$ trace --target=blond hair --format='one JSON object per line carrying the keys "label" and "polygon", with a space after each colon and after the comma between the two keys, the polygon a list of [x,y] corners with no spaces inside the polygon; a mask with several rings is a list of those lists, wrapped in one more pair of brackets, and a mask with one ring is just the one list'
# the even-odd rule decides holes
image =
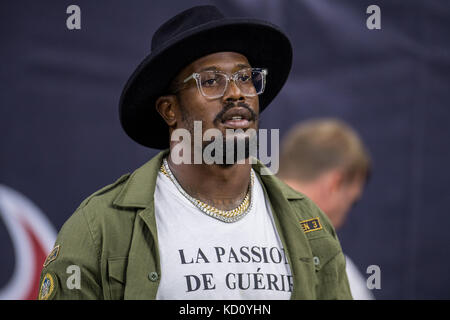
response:
{"label": "blond hair", "polygon": [[334,119],[315,119],[302,122],[293,127],[282,141],[280,156],[280,169],[278,175],[281,179],[293,179],[301,181],[308,182],[313,180],[323,173],[331,169],[339,168],[343,170],[345,182],[351,182],[357,177],[363,178],[367,181],[370,175],[371,167],[371,163],[369,155],[366,149],[358,135],[352,128],[340,120]]}

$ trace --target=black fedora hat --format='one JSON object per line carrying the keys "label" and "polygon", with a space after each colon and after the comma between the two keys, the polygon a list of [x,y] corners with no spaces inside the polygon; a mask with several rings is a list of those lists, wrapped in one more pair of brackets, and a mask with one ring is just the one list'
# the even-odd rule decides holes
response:
{"label": "black fedora hat", "polygon": [[260,111],[263,111],[279,92],[287,79],[291,68],[292,60],[292,49],[289,39],[277,26],[262,20],[242,18],[226,18],[215,6],[197,6],[180,13],[163,24],[153,35],[150,54],[143,60],[131,76],[125,86],[120,99],[119,110],[121,124],[126,133],[134,140],[140,144],[151,148],[162,149],[169,147],[169,132],[166,124],[155,108],[155,103],[158,97],[169,93],[167,89],[170,83],[181,70],[194,61],[204,56],[217,52],[230,51],[237,52],[246,56],[250,64],[254,67],[268,68],[267,83],[265,91],[259,97]]}

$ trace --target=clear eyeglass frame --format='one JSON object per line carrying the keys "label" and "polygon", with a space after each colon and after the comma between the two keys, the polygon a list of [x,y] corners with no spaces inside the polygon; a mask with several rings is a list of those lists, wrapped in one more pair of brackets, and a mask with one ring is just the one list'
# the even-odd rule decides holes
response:
{"label": "clear eyeglass frame", "polygon": [[[224,72],[220,71],[205,71],[207,72],[211,72],[225,76],[226,82],[222,92],[215,95],[209,95],[205,93],[202,87],[201,80],[201,74],[196,72],[193,73],[182,82],[185,84],[192,79],[196,80],[196,84],[199,91],[203,96],[210,99],[214,99],[222,97],[225,93],[231,80],[236,85],[245,96],[251,97],[259,95],[263,93],[265,88],[266,82],[266,75],[268,74],[268,70],[265,68],[244,68],[230,75]],[[248,71],[249,69],[251,73],[259,73],[261,76],[261,87],[259,91],[255,91],[255,93],[245,93],[239,84],[238,80],[238,76],[242,74],[242,72]]]}

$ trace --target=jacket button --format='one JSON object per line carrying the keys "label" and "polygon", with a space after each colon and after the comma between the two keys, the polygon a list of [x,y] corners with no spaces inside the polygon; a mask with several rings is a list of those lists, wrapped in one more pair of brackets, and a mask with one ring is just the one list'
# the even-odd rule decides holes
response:
{"label": "jacket button", "polygon": [[319,257],[315,256],[313,258],[314,265],[318,266],[320,264],[320,260]]}
{"label": "jacket button", "polygon": [[153,282],[157,281],[159,277],[157,272],[150,272],[148,276],[149,280]]}

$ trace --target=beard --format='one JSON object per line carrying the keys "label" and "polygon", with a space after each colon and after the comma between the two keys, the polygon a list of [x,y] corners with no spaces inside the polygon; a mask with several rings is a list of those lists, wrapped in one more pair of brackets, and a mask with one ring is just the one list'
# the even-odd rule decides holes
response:
{"label": "beard", "polygon": [[[216,116],[212,122],[217,125],[223,121],[223,117],[228,110],[236,106],[242,107],[247,109],[251,116],[249,120],[255,122],[256,128],[249,128],[244,131],[243,129],[226,129],[225,132],[215,136],[209,140],[204,141],[205,131],[201,128],[201,136],[202,140],[201,144],[196,144],[193,140],[200,136],[200,132],[196,132],[197,129],[196,122],[204,123],[204,121],[195,120],[191,113],[190,114],[182,104],[180,109],[184,128],[189,131],[191,138],[191,146],[194,153],[202,154],[202,160],[207,153],[207,157],[214,160],[204,161],[210,165],[212,161],[215,164],[226,166],[245,163],[248,158],[257,156],[258,144],[257,134],[258,124],[258,116],[248,104],[244,102],[233,103],[229,101],[224,107]],[[193,154],[195,160],[196,158]]]}
{"label": "beard", "polygon": [[203,145],[203,152],[205,153],[206,148],[212,144],[215,144],[215,148],[211,152],[211,156],[217,160],[218,164],[226,166],[246,163],[246,160],[252,157],[256,157],[258,146],[258,142],[256,132],[253,128],[246,131],[240,130],[227,130],[227,134],[219,142],[214,140],[210,142],[206,141]]}

